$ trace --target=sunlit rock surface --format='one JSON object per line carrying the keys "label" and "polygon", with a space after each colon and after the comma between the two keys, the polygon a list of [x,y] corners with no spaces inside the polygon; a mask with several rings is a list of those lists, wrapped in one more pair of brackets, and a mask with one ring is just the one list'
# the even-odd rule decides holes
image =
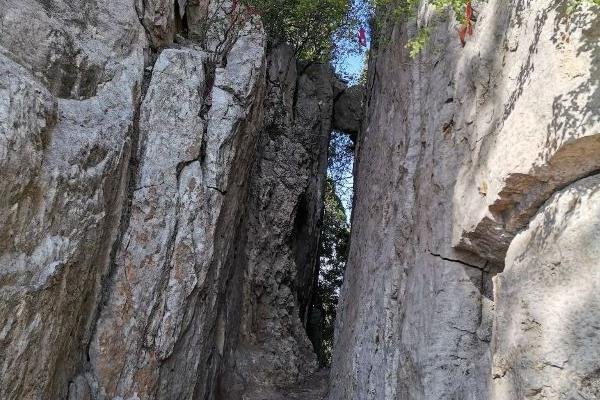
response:
{"label": "sunlit rock surface", "polygon": [[[109,270],[111,250],[118,231],[126,189],[124,184],[134,139],[134,120],[143,77],[145,39],[134,10],[117,1],[95,6],[86,2],[9,2],[0,4],[0,130],[2,178],[0,204],[1,227],[0,252],[0,399],[53,399],[66,397],[70,381],[84,361],[104,283]],[[104,33],[97,36],[96,29]]]}
{"label": "sunlit rock surface", "polygon": [[511,243],[507,254],[505,270],[494,280],[496,308],[494,338],[492,345],[493,359],[493,399],[542,398],[565,399],[581,397],[592,399],[600,397],[600,361],[596,350],[600,345],[600,271],[598,267],[600,252],[600,177],[595,176],[578,181],[556,194],[542,206],[524,231],[520,232]]}
{"label": "sunlit rock surface", "polygon": [[539,0],[474,2],[475,28],[463,49],[459,41],[454,17],[422,6],[419,10],[418,25],[431,28],[430,44],[412,61],[404,44],[417,33],[414,22],[387,27],[370,60],[364,124],[358,140],[355,203],[350,254],[342,295],[331,376],[331,400],[356,399],[459,400],[543,398],[562,399],[598,397],[597,347],[599,306],[594,293],[598,283],[596,252],[597,222],[593,194],[594,180],[571,186],[562,195],[552,196],[574,182],[600,171],[600,12],[587,3],[568,16],[567,2]]}

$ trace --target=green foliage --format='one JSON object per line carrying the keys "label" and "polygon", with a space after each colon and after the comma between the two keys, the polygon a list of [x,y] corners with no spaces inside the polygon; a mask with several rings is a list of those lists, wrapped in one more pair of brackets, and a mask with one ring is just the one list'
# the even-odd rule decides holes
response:
{"label": "green foliage", "polygon": [[[381,8],[377,14],[385,16],[376,19],[376,27],[380,30],[384,30],[388,24],[397,22],[401,20],[408,20],[415,17],[417,9],[422,0],[371,0],[374,8]],[[424,0],[430,5],[434,7],[438,12],[447,9],[452,9],[456,18],[458,23],[465,24],[465,12],[466,6],[469,0]],[[415,58],[429,43],[430,31],[426,26],[418,30],[417,34],[407,44],[411,58]],[[591,3],[600,6],[600,0],[568,0],[567,13],[571,14],[584,3]]]}
{"label": "green foliage", "polygon": [[463,22],[464,14],[465,10],[468,0],[430,0],[430,2],[438,11],[443,9],[450,8],[454,11],[455,15],[459,22]]}
{"label": "green foliage", "polygon": [[587,2],[587,3],[591,3],[600,6],[600,0],[570,0],[568,1],[567,10],[567,14],[571,14],[575,12],[580,6]]}
{"label": "green foliage", "polygon": [[[411,17],[415,15],[418,6],[421,2],[421,0],[372,0],[375,7],[385,7],[392,11],[391,12],[392,16],[396,18]],[[453,9],[457,15],[461,15],[468,0],[427,0],[429,4],[430,4],[439,10],[445,9],[449,7]]]}
{"label": "green foliage", "polygon": [[[374,9],[379,9],[373,22],[376,30],[382,31],[388,26],[402,20],[409,20],[415,17],[419,5],[425,2],[440,12],[449,9],[453,10],[458,23],[465,24],[465,8],[468,0],[312,0],[240,0],[261,16],[271,40],[287,42],[295,47],[299,58],[309,61],[330,61],[332,57],[339,57],[339,53],[357,52],[356,33],[365,12],[373,15]],[[411,57],[415,57],[428,45],[430,31],[426,28],[421,28],[407,45]],[[568,0],[568,12],[574,12],[581,4],[588,2],[600,6],[600,0]]]}
{"label": "green foliage", "polygon": [[332,132],[328,152],[328,177],[333,180],[337,194],[345,200],[347,209],[351,209],[351,205],[347,202],[351,200],[352,195],[353,173],[352,169],[353,167],[354,152],[355,148],[352,139],[346,134],[338,132]]}
{"label": "green foliage", "polygon": [[[385,15],[385,17],[380,17],[375,20],[375,24],[379,31],[384,31],[388,25],[402,21],[406,21],[415,18],[418,6],[423,2],[420,0],[372,0],[375,8],[380,8],[378,15]],[[447,9],[452,9],[457,20],[461,24],[465,22],[464,19],[465,11],[468,0],[427,0],[428,4],[434,7],[436,11],[440,12]],[[416,35],[405,44],[411,58],[415,58],[429,44],[431,30],[427,27],[423,27],[418,30]]]}
{"label": "green foliage", "polygon": [[263,22],[271,40],[286,42],[294,46],[300,58],[309,61],[328,61],[333,49],[333,35],[346,25],[353,22],[349,15],[350,0],[244,0],[245,5],[249,6],[262,16]]}
{"label": "green foliage", "polygon": [[346,211],[351,208],[352,188],[352,174],[354,145],[349,136],[333,131],[330,142],[328,160],[328,176],[325,187],[323,220],[319,248],[319,262],[320,266],[317,289],[309,324],[307,329],[320,363],[324,367],[329,365],[332,352],[337,305],[348,255],[350,236],[350,228]]}
{"label": "green foliage", "polygon": [[415,58],[429,42],[430,38],[430,28],[424,28],[418,31],[416,36],[407,43],[406,47],[408,48],[410,57]]}

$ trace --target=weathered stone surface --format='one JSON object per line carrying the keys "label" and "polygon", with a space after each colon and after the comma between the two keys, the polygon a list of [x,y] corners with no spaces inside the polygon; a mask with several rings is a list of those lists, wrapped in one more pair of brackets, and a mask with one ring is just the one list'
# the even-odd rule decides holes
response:
{"label": "weathered stone surface", "polygon": [[[300,382],[317,366],[301,321],[310,306],[314,279],[328,136],[331,126],[334,91],[332,72],[325,66],[311,66],[297,77],[295,58],[289,49],[272,62],[269,101],[263,101],[266,88],[266,39],[259,19],[232,2],[154,0],[91,2],[44,1],[4,2],[0,6],[0,224],[0,399],[214,399],[230,372],[254,378],[244,382],[243,396],[255,396],[264,389],[276,396],[324,396],[326,378],[322,374],[309,381],[320,383],[306,392]],[[234,364],[250,342],[259,350],[251,354],[260,364]],[[279,79],[285,80],[285,89],[272,84]]]}
{"label": "weathered stone surface", "polygon": [[[309,311],[312,298],[322,206],[327,150],[333,110],[333,87],[334,77],[328,66],[314,65],[299,71],[292,49],[282,45],[269,56],[268,79],[269,83],[265,106],[265,126],[259,142],[259,158],[254,168],[248,202],[245,240],[243,244],[244,256],[240,266],[244,271],[243,296],[241,304],[241,325],[237,347],[229,360],[229,368],[221,385],[222,397],[226,399],[274,399],[287,398],[299,381],[316,371],[316,359],[301,322]],[[313,389],[322,391],[322,386]]]}
{"label": "weathered stone surface", "polygon": [[[494,308],[504,306],[494,302],[492,277],[503,266],[506,251],[515,234],[524,227],[552,193],[599,168],[598,57],[598,13],[586,4],[567,19],[564,2],[540,0],[531,2],[475,2],[476,32],[462,49],[453,17],[437,16],[428,7],[420,7],[418,25],[431,27],[431,42],[417,60],[410,61],[404,43],[416,33],[413,24],[390,27],[370,60],[364,125],[357,144],[356,189],[351,249],[342,296],[331,376],[331,399],[492,399],[492,358],[494,349],[511,350],[509,334],[490,347]],[[533,298],[553,283],[533,279],[518,286]],[[578,366],[581,380],[593,371],[591,364]],[[544,361],[535,351],[518,360]],[[498,318],[495,332],[504,332]],[[588,323],[598,317],[590,310]],[[522,371],[523,376],[534,376],[537,372]],[[560,339],[551,332],[549,342]],[[590,249],[580,244],[583,255]],[[524,397],[507,395],[506,400]]]}
{"label": "weathered stone surface", "polygon": [[[161,335],[162,343],[155,344],[155,337],[166,305],[160,305],[162,294],[168,286],[172,257],[178,267],[182,282],[175,282],[173,290],[189,296],[198,279],[189,259],[190,255],[186,243],[192,240],[187,224],[183,223],[182,235],[178,230],[180,221],[188,221],[190,212],[204,192],[196,190],[202,183],[193,177],[188,178],[183,170],[186,162],[190,163],[199,158],[204,132],[204,123],[200,112],[204,103],[205,82],[204,57],[200,52],[165,50],[154,65],[152,80],[141,108],[140,131],[141,147],[139,176],[135,184],[128,230],[117,254],[115,282],[107,304],[103,309],[90,351],[90,358],[100,382],[101,391],[108,396],[131,396],[135,392],[147,399],[144,389],[154,393],[156,384],[146,378],[139,388],[135,375],[138,368],[138,359],[146,359],[148,374],[159,374],[157,362],[170,355],[177,331]],[[142,343],[147,348],[157,347],[155,357],[140,353]],[[176,328],[169,324],[167,330],[180,329],[180,321]],[[182,259],[182,265],[176,262],[179,254]],[[182,318],[175,314],[175,323]],[[180,306],[176,296],[174,306]],[[185,197],[189,198],[188,203],[181,200]],[[158,316],[151,315],[156,308]]]}
{"label": "weathered stone surface", "polygon": [[[566,3],[553,1],[535,1],[525,10],[514,9],[499,3],[480,8],[481,23],[478,23],[477,46],[466,47],[467,54],[480,53],[479,59],[462,83],[463,89],[457,97],[477,99],[475,103],[465,104],[463,117],[470,137],[469,157],[462,166],[455,191],[455,202],[462,206],[455,209],[454,244],[483,256],[498,264],[502,264],[504,255],[515,233],[522,229],[540,206],[553,192],[578,179],[600,169],[600,117],[597,111],[600,107],[599,81],[600,23],[597,11],[586,5],[570,17],[566,13]],[[501,37],[497,30],[499,23],[509,29]],[[467,88],[474,84],[476,89],[470,93]],[[503,46],[500,57],[497,46]],[[548,58],[556,61],[548,64]]]}
{"label": "weathered stone surface", "polygon": [[136,11],[141,22],[145,29],[151,45],[157,48],[163,47],[170,44],[174,41],[177,30],[176,18],[181,20],[179,4],[177,1],[169,0],[135,0]]}
{"label": "weathered stone surface", "polygon": [[363,117],[363,107],[362,103],[364,92],[364,87],[360,85],[356,85],[343,90],[341,94],[335,99],[333,121],[333,128],[337,130],[341,131],[350,135],[355,139],[359,132]]}
{"label": "weathered stone surface", "polygon": [[83,361],[101,292],[103,279],[108,270],[110,249],[116,237],[124,191],[124,179],[131,143],[130,134],[143,71],[143,58],[140,51],[129,55],[127,67],[99,89],[95,96],[85,100],[57,100],[24,69],[1,55],[0,87],[3,97],[0,109],[3,134],[2,166],[4,175],[1,202],[2,229],[0,254],[0,397],[4,399],[65,398],[70,378]]}
{"label": "weathered stone surface", "polygon": [[36,184],[36,179],[42,170],[43,154],[51,139],[50,131],[56,123],[57,117],[57,101],[28,74],[26,70],[3,56],[0,60],[0,74],[2,78],[0,111],[2,116],[0,124],[2,134],[1,138],[0,171],[3,184],[0,190],[0,199],[2,206],[0,210],[0,224],[3,228],[1,241],[6,244],[10,237],[16,235],[21,227],[16,223],[18,210],[14,208],[22,197],[28,186]]}
{"label": "weathered stone surface", "polygon": [[[233,1],[186,0],[66,1],[6,0],[0,3],[0,399],[139,400],[177,399],[320,400],[327,396],[327,371],[319,371],[305,329],[313,298],[328,136],[332,127],[355,135],[360,126],[360,88],[345,88],[325,65],[298,63],[289,47],[276,46],[266,58],[266,41],[259,18]],[[409,59],[405,43],[417,31],[413,25],[387,26],[381,48],[373,50],[358,151],[353,237],[338,323],[330,399],[472,400],[598,398],[598,295],[599,177],[600,164],[599,13],[588,4],[567,15],[565,2],[551,0],[475,2],[476,32],[462,49],[453,19],[421,6],[417,24],[431,26],[431,43],[415,61]]]}
{"label": "weathered stone surface", "polygon": [[0,44],[3,54],[30,70],[56,97],[79,99],[92,97],[96,95],[102,85],[117,78],[137,62],[146,40],[134,6],[134,0],[115,1],[73,0],[55,0],[33,1],[5,0],[0,5]]}
{"label": "weathered stone surface", "polygon": [[69,382],[84,360],[102,290],[102,282],[108,271],[110,250],[116,237],[124,195],[124,184],[132,140],[130,136],[143,73],[145,39],[132,4],[125,2],[108,2],[98,5],[87,2],[9,2],[0,3],[0,91],[2,95],[0,117],[2,133],[0,215],[2,229],[0,247],[0,399],[50,399],[66,397]]}
{"label": "weathered stone surface", "polygon": [[542,207],[526,229],[518,234],[511,243],[506,259],[506,268],[494,280],[496,308],[493,350],[493,400],[526,399],[566,399],[577,398],[594,399],[600,397],[600,361],[597,350],[600,346],[600,272],[598,265],[600,254],[600,178],[596,176],[581,180],[556,194]]}
{"label": "weathered stone surface", "polygon": [[235,161],[247,159],[256,138],[264,64],[264,37],[261,31],[248,27],[229,54],[231,60],[225,68],[217,67],[214,73],[214,87],[205,53],[189,49],[163,51],[154,65],[152,79],[141,109],[140,128],[140,169],[134,192],[129,226],[116,257],[116,272],[107,305],[103,309],[90,351],[92,382],[97,397],[137,396],[141,399],[168,398],[188,398],[209,396],[222,347],[218,342],[221,303],[228,275],[228,253],[236,233],[236,222],[241,216],[240,202],[245,194],[244,175],[248,167]]}

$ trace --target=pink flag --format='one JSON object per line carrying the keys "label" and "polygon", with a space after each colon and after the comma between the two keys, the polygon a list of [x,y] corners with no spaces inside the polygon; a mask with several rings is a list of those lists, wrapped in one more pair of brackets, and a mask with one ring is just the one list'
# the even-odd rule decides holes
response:
{"label": "pink flag", "polygon": [[359,40],[359,45],[365,47],[366,47],[367,44],[366,33],[365,29],[362,26],[359,30],[358,38]]}

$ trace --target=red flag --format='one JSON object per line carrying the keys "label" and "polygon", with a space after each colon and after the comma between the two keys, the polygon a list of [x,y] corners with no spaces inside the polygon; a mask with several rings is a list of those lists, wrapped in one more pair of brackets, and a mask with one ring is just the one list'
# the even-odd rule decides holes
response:
{"label": "red flag", "polygon": [[358,38],[359,40],[359,45],[365,47],[367,46],[366,32],[364,28],[362,26],[359,30]]}
{"label": "red flag", "polygon": [[472,19],[473,13],[471,2],[472,1],[468,0],[466,5],[465,14],[465,20],[463,24],[459,30],[459,36],[462,46],[465,46],[466,40],[467,35],[472,35],[473,33]]}
{"label": "red flag", "polygon": [[472,21],[471,21],[473,13],[472,8],[471,1],[468,1],[466,7],[466,14],[467,32],[470,36],[471,35],[473,34]]}
{"label": "red flag", "polygon": [[472,8],[471,1],[468,1],[466,7],[466,18],[467,20],[471,20],[473,13]]}

